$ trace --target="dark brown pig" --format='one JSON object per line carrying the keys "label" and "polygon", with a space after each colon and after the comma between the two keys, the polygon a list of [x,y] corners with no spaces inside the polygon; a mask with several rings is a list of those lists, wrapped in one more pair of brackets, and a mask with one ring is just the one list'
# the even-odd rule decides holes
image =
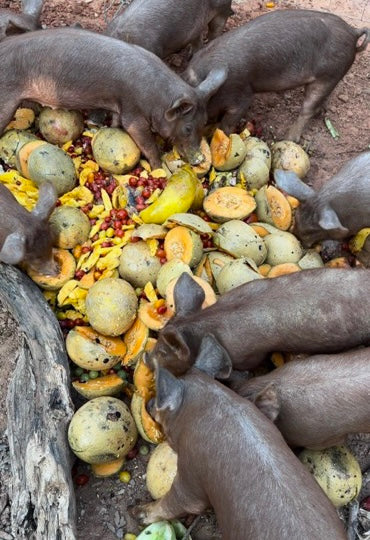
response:
{"label": "dark brown pig", "polygon": [[53,259],[52,252],[53,237],[48,222],[50,215],[54,208],[57,198],[56,190],[50,182],[41,183],[39,191],[39,199],[33,211],[29,212],[18,203],[10,190],[0,183],[0,261],[14,265],[23,262],[25,266],[43,274],[55,275],[57,271],[57,265]]}
{"label": "dark brown pig", "polygon": [[[234,132],[239,122],[245,117],[254,94],[260,92],[281,91],[305,85],[305,97],[299,117],[291,127],[286,137],[298,142],[306,123],[319,111],[322,104],[353,63],[357,52],[365,49],[369,34],[367,29],[358,30],[350,26],[340,18],[333,14],[308,10],[279,10],[258,17],[242,26],[224,34],[196,53],[183,75],[184,79],[193,85],[199,84],[215,66],[223,66],[227,72],[227,81],[208,103],[208,117],[211,122],[221,120],[221,128],[227,133]],[[359,44],[361,36],[365,40]]]}
{"label": "dark brown pig", "polygon": [[108,25],[105,33],[110,36],[119,39],[141,46],[146,49],[163,58],[182,49],[190,43],[194,52],[202,46],[202,33],[208,26],[208,40],[213,39],[221,34],[229,15],[233,13],[231,9],[231,0],[188,0],[181,2],[174,0],[133,0],[129,6],[122,6],[113,19]]}
{"label": "dark brown pig", "polygon": [[295,213],[295,221],[293,233],[299,238],[306,248],[321,240],[330,239],[340,240],[353,235],[361,229],[370,225],[370,151],[367,151],[350,160],[329,180],[317,191],[302,182],[294,172],[290,171],[276,170],[274,176],[277,186],[302,201]]}
{"label": "dark brown pig", "polygon": [[151,411],[157,421],[161,423],[170,445],[178,455],[177,473],[170,490],[164,497],[152,503],[136,507],[135,513],[144,523],[175,518],[189,513],[198,515],[210,507],[214,509],[223,540],[267,539],[272,540],[344,540],[346,535],[334,508],[314,479],[289,448],[275,426],[252,404],[213,379],[227,377],[231,369],[231,363],[226,352],[211,335],[205,335],[193,369],[181,379],[177,379],[163,368],[156,369],[156,399]]}
{"label": "dark brown pig", "polygon": [[370,348],[365,348],[334,355],[320,355],[290,362],[266,375],[251,379],[232,386],[239,394],[251,400],[270,420],[274,421],[289,445],[319,449],[343,443],[349,433],[370,433]]}
{"label": "dark brown pig", "polygon": [[370,344],[370,271],[363,269],[340,269],[322,268],[294,273],[276,278],[256,280],[242,285],[221,296],[216,304],[201,310],[205,292],[187,273],[182,274],[175,287],[174,294],[176,314],[159,333],[158,341],[148,359],[149,365],[155,360],[175,374],[182,374],[190,367],[199,350],[202,337],[211,331],[230,355],[234,369],[245,370],[256,366],[270,353],[275,351],[311,354],[342,351],[360,345]]}
{"label": "dark brown pig", "polygon": [[8,9],[0,9],[0,42],[7,36],[36,30],[41,28],[40,21],[40,17],[43,5],[43,0],[22,0],[22,9],[21,14]]}
{"label": "dark brown pig", "polygon": [[218,70],[214,71],[196,88],[192,88],[166,66],[158,57],[140,47],[81,29],[64,28],[38,31],[6,39],[0,45],[0,133],[2,133],[20,102],[27,99],[52,107],[72,109],[104,109],[116,114],[121,124],[132,137],[153,167],[161,166],[160,158],[153,131],[160,134],[164,139],[171,139],[191,163],[199,163],[202,159],[199,147],[203,128],[206,121],[206,102],[224,81],[224,74]]}

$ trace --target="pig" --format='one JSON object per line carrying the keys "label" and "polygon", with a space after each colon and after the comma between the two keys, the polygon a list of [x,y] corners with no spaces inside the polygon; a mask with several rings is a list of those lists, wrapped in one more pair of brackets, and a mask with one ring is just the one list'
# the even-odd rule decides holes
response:
{"label": "pig", "polygon": [[196,89],[190,86],[168,68],[158,57],[138,46],[129,44],[103,35],[76,28],[62,28],[37,31],[9,38],[0,43],[0,134],[12,118],[15,110],[22,100],[30,100],[52,107],[72,109],[104,109],[113,112],[155,169],[161,165],[159,152],[152,130],[166,139],[171,139],[191,163],[198,163],[204,159],[199,148],[203,127],[206,121],[206,102],[224,80],[224,73],[216,69]]}
{"label": "pig", "polygon": [[22,9],[21,13],[17,13],[8,9],[0,9],[0,41],[7,37],[7,36],[35,30],[41,28],[40,21],[40,17],[43,5],[43,0],[22,0]]}
{"label": "pig", "polygon": [[247,370],[257,366],[273,351],[311,354],[339,352],[360,345],[370,345],[370,295],[364,291],[370,291],[370,271],[363,269],[318,268],[281,276],[276,278],[256,280],[239,286],[219,297],[218,302],[202,310],[204,291],[186,272],[181,275],[174,288],[175,315],[160,332],[157,343],[147,359],[150,367],[156,361],[176,375],[181,375],[189,369],[198,352],[202,338],[207,333],[212,332],[231,357],[233,368],[237,370]]}
{"label": "pig", "polygon": [[[227,377],[231,369],[231,360],[212,334],[207,334],[203,337],[198,356],[192,369],[181,379],[177,379],[164,368],[156,368],[156,396],[154,404],[150,407],[152,415],[162,425],[169,444],[178,455],[177,473],[169,492],[159,500],[135,508],[134,515],[146,523],[179,517],[189,513],[198,515],[211,506],[214,510],[223,540],[267,539],[272,540],[289,540],[298,538],[304,540],[337,540],[346,538],[344,530],[333,506],[309,472],[289,448],[278,430],[254,405],[212,378]],[[266,506],[266,499],[271,503]]]}
{"label": "pig", "polygon": [[207,110],[209,122],[220,121],[220,128],[227,133],[235,132],[241,120],[244,120],[254,94],[259,92],[282,91],[305,85],[305,97],[301,111],[297,120],[290,128],[285,138],[299,142],[304,126],[319,111],[322,104],[353,63],[356,53],[365,49],[369,38],[369,29],[358,30],[353,28],[336,15],[328,13],[306,10],[279,10],[258,17],[242,26],[220,36],[194,55],[182,77],[193,86],[199,84],[215,66],[223,66],[227,73],[227,80],[209,102]]}
{"label": "pig", "polygon": [[332,355],[319,355],[290,362],[266,375],[238,383],[234,382],[232,387],[238,394],[251,400],[268,418],[274,422],[290,446],[320,449],[344,443],[347,435],[353,433],[370,433],[370,348],[365,348]]}
{"label": "pig", "polygon": [[370,225],[370,151],[366,151],[347,162],[342,168],[317,191],[313,189],[299,179],[295,173],[291,171],[275,170],[274,177],[277,186],[302,201],[295,213],[295,220],[293,232],[301,241],[305,247],[309,247],[318,242],[325,239],[341,240],[353,235],[361,229]]}
{"label": "pig", "polygon": [[127,7],[121,6],[114,18],[108,25],[105,33],[110,36],[119,39],[141,46],[162,58],[179,51],[190,43],[194,52],[202,46],[202,33],[208,25],[208,39],[211,40],[221,34],[229,15],[233,14],[231,7],[231,0],[189,0],[182,2],[175,0],[135,0]]}
{"label": "pig", "polygon": [[43,182],[39,189],[39,200],[31,213],[19,204],[9,189],[0,183],[0,261],[9,264],[15,265],[23,262],[26,267],[46,275],[57,275],[58,267],[53,258],[52,249],[54,239],[48,221],[57,200],[57,194],[54,186],[49,182]]}

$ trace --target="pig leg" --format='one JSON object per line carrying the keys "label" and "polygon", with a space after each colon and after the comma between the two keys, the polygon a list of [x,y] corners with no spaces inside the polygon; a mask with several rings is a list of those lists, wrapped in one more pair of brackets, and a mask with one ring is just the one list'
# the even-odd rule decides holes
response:
{"label": "pig leg", "polygon": [[221,14],[220,14],[215,17],[209,22],[208,29],[208,41],[210,41],[221,35],[222,32],[225,26],[229,13],[225,15]]}
{"label": "pig leg", "polygon": [[337,84],[337,79],[333,84],[333,81],[326,81],[318,80],[306,85],[304,101],[298,118],[289,130],[286,139],[291,140],[298,143],[301,137],[304,128],[308,121],[312,118],[319,112],[322,105],[325,100]]}
{"label": "pig leg", "polygon": [[145,525],[158,521],[174,519],[189,514],[200,514],[208,508],[209,504],[202,498],[201,494],[194,493],[194,489],[186,489],[186,485],[180,481],[179,474],[177,474],[169,492],[162,498],[154,502],[147,504],[139,505],[134,508],[132,512],[135,518],[139,520]]}
{"label": "pig leg", "polygon": [[128,133],[133,139],[148,160],[153,169],[161,167],[161,163],[159,151],[153,134],[148,123],[143,120],[133,120],[129,122],[125,119],[121,117],[121,123]]}
{"label": "pig leg", "polygon": [[[226,110],[222,118],[220,123],[220,127],[226,134],[235,133],[237,130],[238,126],[241,122],[246,121],[247,114],[251,101],[253,93],[251,91],[246,94],[244,92],[242,96],[235,96],[232,101],[234,103],[239,103],[239,105],[235,107],[230,106]],[[229,98],[226,102],[230,102]]]}
{"label": "pig leg", "polygon": [[0,100],[0,135],[3,134],[5,128],[12,119],[16,110],[20,103],[18,95],[13,97],[8,93],[6,91],[6,84],[2,85],[0,84],[1,91]]}

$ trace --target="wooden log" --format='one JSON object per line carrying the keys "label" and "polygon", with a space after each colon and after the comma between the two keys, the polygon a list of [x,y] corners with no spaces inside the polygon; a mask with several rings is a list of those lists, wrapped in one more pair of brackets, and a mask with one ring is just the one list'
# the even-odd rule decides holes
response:
{"label": "wooden log", "polygon": [[68,361],[61,331],[57,320],[37,286],[20,270],[0,263],[0,296],[18,324],[23,340],[23,345],[19,353],[15,370],[9,386],[7,398],[8,433],[11,461],[12,483],[10,487],[12,532],[17,540],[76,540],[76,517],[75,498],[71,476],[71,457],[67,437],[67,428],[73,413],[73,405],[70,398]]}

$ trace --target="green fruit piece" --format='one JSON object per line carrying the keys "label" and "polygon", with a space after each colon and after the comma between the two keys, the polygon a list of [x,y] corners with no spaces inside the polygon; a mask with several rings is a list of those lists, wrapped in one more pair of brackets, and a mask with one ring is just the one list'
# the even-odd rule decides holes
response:
{"label": "green fruit piece", "polygon": [[264,238],[264,242],[267,249],[266,263],[270,264],[273,266],[285,263],[297,263],[302,258],[303,252],[302,246],[298,239],[291,233],[284,231],[278,231],[280,232],[269,234]]}
{"label": "green fruit piece", "polygon": [[3,136],[0,139],[0,158],[8,165],[13,168],[17,167],[16,166],[16,157],[17,153],[23,145],[29,142],[34,140],[38,140],[36,136],[31,133],[23,130],[12,129],[5,132]]}
{"label": "green fruit piece", "polygon": [[139,535],[136,540],[176,540],[176,536],[172,526],[166,521],[161,521],[153,524],[145,528]]}
{"label": "green fruit piece", "polygon": [[245,258],[241,258],[226,264],[219,273],[216,279],[217,288],[220,294],[223,294],[243,284],[256,279],[262,279],[262,277],[259,273],[255,264],[251,259]]}
{"label": "green fruit piece", "polygon": [[130,243],[123,247],[120,258],[119,273],[122,278],[126,280],[135,287],[143,287],[149,282],[155,285],[158,274],[161,268],[161,264],[159,258],[151,254],[148,244],[144,241],[140,241],[135,243]]}
{"label": "green fruit piece", "polygon": [[124,131],[118,128],[110,128],[106,127],[100,129],[94,136],[92,140],[92,149],[95,160],[103,170],[115,174],[123,174],[131,170],[138,162],[140,158],[140,150],[131,137]]}
{"label": "green fruit piece", "polygon": [[221,225],[215,233],[213,239],[216,246],[230,255],[237,257],[248,257],[255,261],[258,266],[263,263],[266,257],[267,251],[263,239],[254,231],[252,227],[240,220],[231,220]]}
{"label": "green fruit piece", "polygon": [[110,462],[123,457],[134,447],[137,439],[137,429],[134,421],[127,406],[121,400],[111,397],[100,397],[91,400],[84,404],[73,416],[68,429],[68,438],[71,449],[77,457],[90,464]]}
{"label": "green fruit piece", "polygon": [[45,143],[32,151],[28,159],[28,166],[29,178],[38,185],[47,180],[55,186],[58,196],[62,195],[67,192],[72,190],[75,186],[77,179],[74,164],[69,155],[60,148],[49,143]]}
{"label": "green fruit piece", "polygon": [[85,243],[84,242],[88,239],[91,226],[89,219],[80,209],[69,206],[60,206],[55,209],[51,215],[49,221],[51,229],[55,239],[55,245],[60,248],[67,249],[73,249],[76,245]]}
{"label": "green fruit piece", "polygon": [[146,223],[162,224],[173,214],[178,213],[187,212],[190,208],[194,200],[198,183],[197,176],[188,164],[177,171],[170,177],[164,190],[157,200],[145,209],[140,212],[140,218]]}
{"label": "green fruit piece", "polygon": [[163,264],[158,274],[157,279],[157,288],[161,296],[164,298],[166,294],[166,290],[169,283],[174,279],[178,277],[185,272],[192,274],[191,270],[188,264],[179,259],[173,259]]}
{"label": "green fruit piece", "polygon": [[107,278],[97,281],[89,290],[86,299],[86,314],[91,325],[96,331],[108,336],[117,336],[127,331],[133,323],[135,319],[138,306],[138,302],[137,297],[133,288],[128,282],[118,278]]}
{"label": "green fruit piece", "polygon": [[64,144],[68,141],[75,140],[82,132],[84,128],[83,115],[78,111],[59,109],[53,109],[46,107],[41,112],[38,119],[39,128],[44,138],[50,143],[58,145]]}

